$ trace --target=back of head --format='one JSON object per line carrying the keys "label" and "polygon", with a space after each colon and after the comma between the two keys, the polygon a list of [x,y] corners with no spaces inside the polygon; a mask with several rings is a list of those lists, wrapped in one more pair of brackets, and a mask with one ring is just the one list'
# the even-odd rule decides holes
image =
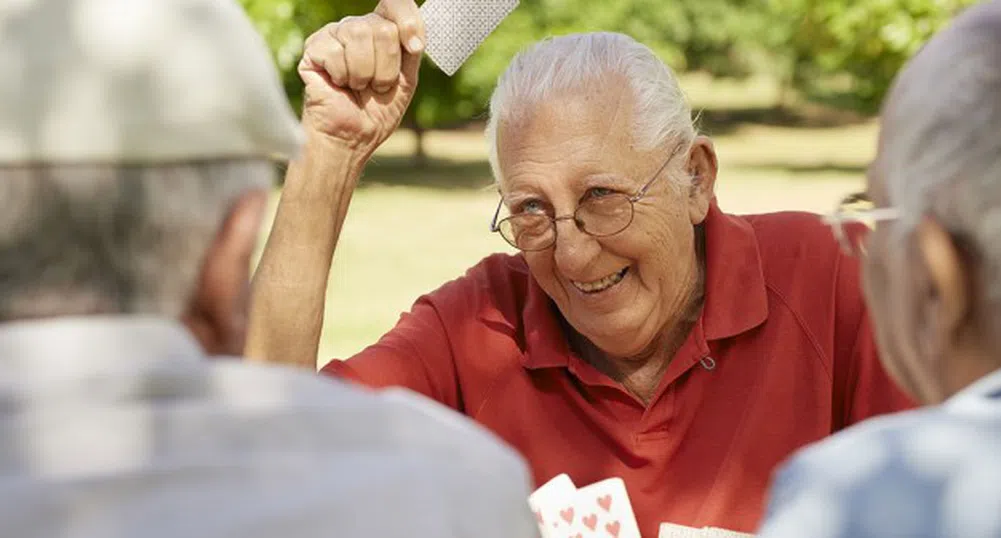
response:
{"label": "back of head", "polygon": [[911,229],[923,215],[931,215],[967,248],[980,292],[978,310],[994,321],[994,329],[1001,329],[1001,1],[994,0],[969,9],[957,18],[949,28],[936,35],[905,68],[895,83],[884,108],[878,167],[884,180],[888,201],[902,210],[904,220],[900,229]]}
{"label": "back of head", "polygon": [[0,4],[0,119],[0,320],[99,313],[144,313],[177,317],[184,311],[209,248],[236,201],[249,192],[268,188],[273,182],[273,159],[291,157],[299,147],[301,135],[266,46],[235,0],[21,0]]}
{"label": "back of head", "polygon": [[495,178],[500,180],[497,152],[497,137],[501,124],[517,121],[522,114],[530,114],[534,106],[572,92],[583,92],[597,85],[619,84],[623,79],[630,89],[634,100],[633,136],[638,150],[649,150],[669,142],[690,143],[696,135],[689,106],[674,74],[652,50],[626,35],[616,33],[598,32],[560,36],[541,41],[516,56],[500,78],[490,101],[490,117],[487,129],[491,163]]}

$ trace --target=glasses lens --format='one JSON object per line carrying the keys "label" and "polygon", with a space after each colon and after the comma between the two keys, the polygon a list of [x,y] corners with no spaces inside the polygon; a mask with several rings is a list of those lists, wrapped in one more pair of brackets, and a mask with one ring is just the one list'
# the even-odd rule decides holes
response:
{"label": "glasses lens", "polygon": [[555,236],[551,220],[546,215],[522,214],[507,218],[500,222],[498,226],[501,234],[507,242],[516,248],[526,251],[543,250],[551,245]]}
{"label": "glasses lens", "polygon": [[631,223],[633,216],[633,205],[628,196],[621,194],[612,194],[604,196],[593,197],[580,204],[576,213],[576,218],[586,233],[596,236],[607,236],[621,232]]}

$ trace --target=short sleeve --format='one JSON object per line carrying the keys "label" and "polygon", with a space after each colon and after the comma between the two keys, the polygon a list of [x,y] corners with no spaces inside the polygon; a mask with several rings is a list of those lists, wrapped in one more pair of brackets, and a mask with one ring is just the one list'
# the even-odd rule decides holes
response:
{"label": "short sleeve", "polygon": [[427,297],[422,297],[414,305],[410,311],[403,314],[397,324],[376,343],[344,361],[334,359],[322,368],[321,373],[358,382],[364,385],[376,388],[391,387],[404,387],[424,395],[454,409],[461,411],[461,401],[453,353],[443,321],[432,301]]}

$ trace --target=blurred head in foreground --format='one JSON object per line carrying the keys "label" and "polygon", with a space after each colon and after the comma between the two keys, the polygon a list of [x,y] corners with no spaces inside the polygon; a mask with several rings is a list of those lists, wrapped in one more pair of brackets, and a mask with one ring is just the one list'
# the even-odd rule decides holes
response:
{"label": "blurred head in foreground", "polygon": [[902,71],[885,103],[877,156],[868,173],[868,196],[882,218],[866,241],[865,287],[885,365],[903,387],[925,403],[939,403],[976,380],[1001,367],[1001,2],[989,2],[967,10],[946,30],[936,35]]}
{"label": "blurred head in foreground", "polygon": [[248,271],[273,176],[272,159],[289,157],[298,149],[300,134],[265,45],[235,1],[208,0],[28,0],[0,6],[0,200],[0,322],[69,316],[146,315],[183,320],[209,353],[232,354],[242,351],[245,329]]}

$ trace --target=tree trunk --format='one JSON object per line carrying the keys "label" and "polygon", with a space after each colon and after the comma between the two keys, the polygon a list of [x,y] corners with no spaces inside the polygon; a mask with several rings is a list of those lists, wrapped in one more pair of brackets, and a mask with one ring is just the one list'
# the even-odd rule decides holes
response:
{"label": "tree trunk", "polygon": [[419,168],[423,168],[427,166],[428,162],[425,146],[425,129],[419,126],[415,125],[411,127],[415,136],[415,144],[413,158],[414,165]]}

